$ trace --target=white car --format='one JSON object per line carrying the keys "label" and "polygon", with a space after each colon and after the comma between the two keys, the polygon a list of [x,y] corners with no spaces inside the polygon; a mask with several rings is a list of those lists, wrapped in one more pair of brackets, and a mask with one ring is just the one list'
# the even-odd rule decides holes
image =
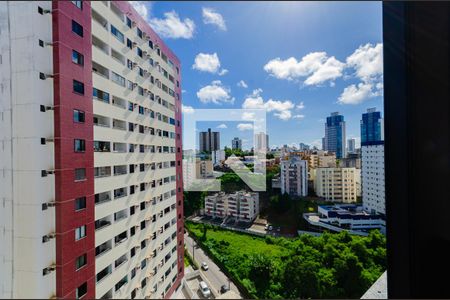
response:
{"label": "white car", "polygon": [[199,288],[202,294],[205,298],[209,298],[211,296],[211,292],[209,288],[205,282],[203,281],[202,280],[199,284]]}
{"label": "white car", "polygon": [[209,267],[208,266],[206,262],[202,262],[201,265],[202,269],[205,271],[207,271]]}

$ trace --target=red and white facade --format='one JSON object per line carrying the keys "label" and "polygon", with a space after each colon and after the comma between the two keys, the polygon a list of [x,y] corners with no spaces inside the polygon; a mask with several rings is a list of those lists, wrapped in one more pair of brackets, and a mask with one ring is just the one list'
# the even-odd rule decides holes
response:
{"label": "red and white facade", "polygon": [[181,107],[181,69],[179,60],[128,2],[112,1],[38,1],[34,2],[0,2],[0,178],[0,298],[169,298],[180,285],[184,273],[183,252],[183,207]]}

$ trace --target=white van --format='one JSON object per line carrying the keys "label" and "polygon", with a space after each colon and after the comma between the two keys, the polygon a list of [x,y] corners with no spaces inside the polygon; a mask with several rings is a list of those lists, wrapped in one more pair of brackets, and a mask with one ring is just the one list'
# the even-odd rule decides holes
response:
{"label": "white van", "polygon": [[202,294],[205,298],[209,298],[211,294],[211,292],[207,285],[204,281],[201,281],[199,284],[199,288]]}

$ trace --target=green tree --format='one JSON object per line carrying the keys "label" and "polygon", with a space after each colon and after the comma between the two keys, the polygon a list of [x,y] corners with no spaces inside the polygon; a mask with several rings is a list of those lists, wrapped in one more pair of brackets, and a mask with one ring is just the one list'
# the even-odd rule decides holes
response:
{"label": "green tree", "polygon": [[297,255],[297,256],[292,257],[287,261],[284,276],[284,284],[287,298],[320,298],[320,290],[319,279],[317,271],[320,269],[320,265],[317,261],[313,261],[312,259]]}

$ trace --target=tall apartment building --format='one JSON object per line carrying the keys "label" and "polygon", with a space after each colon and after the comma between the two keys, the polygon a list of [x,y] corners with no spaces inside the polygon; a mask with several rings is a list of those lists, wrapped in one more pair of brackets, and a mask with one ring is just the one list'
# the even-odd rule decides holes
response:
{"label": "tall apartment building", "polygon": [[114,1],[53,1],[15,2],[0,2],[0,132],[2,143],[0,150],[0,166],[3,176],[0,194],[3,204],[0,208],[0,298],[169,298],[180,283],[184,273],[183,218],[181,148],[181,110],[180,61],[128,2]]}
{"label": "tall apartment building", "polygon": [[236,221],[249,222],[253,221],[259,213],[259,194],[251,192],[239,191],[231,194],[226,194],[221,192],[205,197],[205,214],[209,216],[222,218],[229,217],[234,218]]}
{"label": "tall apartment building", "polygon": [[356,140],[352,138],[353,139],[348,139],[347,142],[347,153],[355,153],[356,149]]}
{"label": "tall apartment building", "polygon": [[298,157],[294,157],[288,160],[281,161],[280,178],[281,192],[282,194],[287,193],[293,196],[308,196],[308,164],[306,160],[302,160]]}
{"label": "tall apartment building", "polygon": [[328,201],[340,202],[347,203],[356,202],[357,198],[361,194],[360,187],[360,170],[355,168],[316,168],[316,172],[314,185],[317,196],[321,197]]}
{"label": "tall apartment building", "polygon": [[233,137],[232,144],[232,150],[242,150],[242,140],[237,137],[235,137],[234,139]]}
{"label": "tall apartment building", "polygon": [[302,143],[299,143],[299,150],[302,151],[306,151],[310,149],[310,146],[306,144]]}
{"label": "tall apartment building", "polygon": [[269,150],[269,136],[263,132],[262,132],[255,134],[254,138],[255,148],[256,151],[264,151],[264,152]]}
{"label": "tall apartment building", "polygon": [[331,113],[331,116],[327,117],[325,125],[325,137],[323,140],[323,148],[327,151],[331,151],[335,153],[338,159],[346,157],[346,128],[344,118],[345,117],[337,112],[333,112],[335,113]]}
{"label": "tall apartment building", "polygon": [[384,143],[383,120],[380,112],[377,112],[375,108],[370,108],[362,115],[361,126],[361,144],[362,178],[362,192],[363,206],[365,210],[373,214],[385,214],[385,184],[384,161]]}
{"label": "tall apartment building", "polygon": [[215,151],[220,149],[220,133],[218,132],[212,132],[210,128],[209,127],[208,131],[199,133],[199,148],[200,152],[210,152]]}

